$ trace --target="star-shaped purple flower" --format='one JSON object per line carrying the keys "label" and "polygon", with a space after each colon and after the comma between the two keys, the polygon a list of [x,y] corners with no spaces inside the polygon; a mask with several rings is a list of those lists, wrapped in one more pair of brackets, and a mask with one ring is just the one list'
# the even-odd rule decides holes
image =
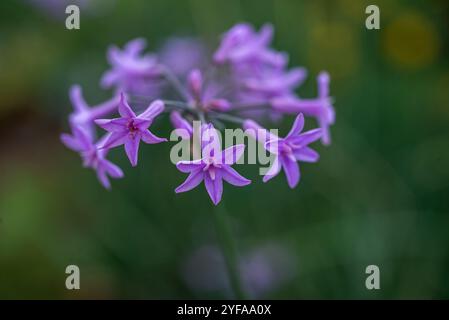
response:
{"label": "star-shaped purple flower", "polygon": [[72,126],[73,135],[65,134],[61,134],[61,141],[70,149],[79,153],[83,160],[84,167],[92,168],[97,172],[97,176],[100,182],[106,189],[110,189],[110,182],[108,178],[108,175],[114,178],[122,178],[124,175],[120,168],[105,158],[108,150],[99,147],[104,143],[103,138],[94,145],[92,136],[82,127],[78,126]]}
{"label": "star-shaped purple flower", "polygon": [[329,88],[330,78],[328,72],[322,72],[317,76],[318,92],[318,97],[314,99],[300,99],[295,97],[279,98],[273,99],[271,103],[274,109],[284,112],[296,114],[300,112],[305,114],[307,116],[315,117],[321,129],[323,130],[322,139],[323,144],[328,145],[330,144],[331,140],[329,127],[335,123],[335,112],[332,104],[331,97],[329,97]]}
{"label": "star-shaped purple flower", "polygon": [[206,111],[212,110],[217,111],[228,111],[231,107],[229,101],[225,99],[215,97],[220,90],[220,89],[217,85],[213,83],[209,83],[207,87],[204,86],[203,76],[200,70],[194,69],[189,73],[187,81],[188,87],[188,92],[191,98],[190,103],[196,107]]}
{"label": "star-shaped purple flower", "polygon": [[109,47],[107,56],[112,68],[104,74],[101,80],[102,87],[106,88],[115,87],[117,91],[132,92],[138,94],[144,94],[148,95],[149,90],[155,90],[155,79],[160,76],[161,71],[155,56],[150,54],[142,54],[147,42],[144,39],[139,38],[128,42],[122,50],[115,46]]}
{"label": "star-shaped purple flower", "polygon": [[102,147],[107,149],[119,146],[123,144],[127,155],[133,167],[137,165],[139,145],[141,140],[148,144],[154,144],[167,141],[167,139],[158,137],[151,133],[148,129],[155,117],[159,115],[164,109],[164,105],[162,101],[158,100],[154,101],[144,112],[137,116],[136,115],[128,104],[123,93],[122,92],[120,103],[118,109],[121,118],[109,119],[99,119],[95,120],[95,123],[110,133],[103,143]]}
{"label": "star-shaped purple flower", "polygon": [[220,64],[228,62],[234,65],[238,64],[247,63],[254,65],[267,64],[276,67],[283,67],[287,62],[287,58],[285,54],[277,52],[269,48],[273,34],[273,27],[266,23],[261,29],[259,33],[256,32],[251,25],[244,23],[236,25],[224,34],[219,47],[213,57],[215,63]]}
{"label": "star-shaped purple flower", "polygon": [[188,161],[181,161],[176,164],[179,171],[190,174],[187,179],[179,186],[175,190],[176,193],[190,191],[204,181],[205,187],[213,203],[216,205],[221,201],[223,190],[223,180],[235,186],[245,186],[252,182],[242,176],[231,167],[241,156],[246,146],[242,144],[232,146],[222,151],[218,137],[212,124],[204,126],[202,132],[202,158],[198,160]]}
{"label": "star-shaped purple flower", "polygon": [[[281,138],[269,133],[258,135],[263,137],[262,141],[266,150],[275,155],[275,159],[272,165],[265,175],[262,181],[266,182],[276,176],[283,167],[290,189],[296,187],[300,179],[300,173],[298,161],[309,162],[316,162],[319,158],[319,154],[307,145],[321,138],[322,134],[322,129],[316,129],[301,133],[304,126],[304,117],[300,113],[296,118],[291,130],[285,138]],[[253,121],[249,120],[244,123],[245,129],[252,129],[258,131],[265,130]]]}
{"label": "star-shaped purple flower", "polygon": [[92,107],[88,105],[83,96],[82,89],[79,85],[72,85],[69,91],[69,96],[74,110],[69,116],[69,121],[71,126],[82,127],[84,131],[88,134],[93,137],[95,132],[94,123],[94,119],[104,116],[116,110],[118,102],[120,101],[120,97],[117,95],[106,101],[100,104],[93,106]]}

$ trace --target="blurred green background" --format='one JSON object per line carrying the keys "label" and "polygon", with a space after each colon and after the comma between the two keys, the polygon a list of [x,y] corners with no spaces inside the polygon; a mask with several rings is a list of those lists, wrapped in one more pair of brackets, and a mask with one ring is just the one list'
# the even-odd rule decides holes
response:
{"label": "blurred green background", "polygon": [[[295,263],[291,279],[264,294],[263,298],[375,298],[449,298],[449,81],[448,54],[449,4],[446,0],[420,1],[379,0],[375,1],[341,0],[330,1],[256,0],[234,1],[197,0],[187,1],[162,0],[152,1],[81,1],[81,30],[71,31],[65,29],[63,1],[0,1],[0,298],[227,298],[224,292],[201,292],[189,286],[182,272],[184,263],[198,247],[217,243],[210,201],[203,187],[177,196],[173,189],[186,178],[169,161],[170,143],[142,148],[139,167],[131,168],[121,149],[111,152],[111,160],[124,169],[127,178],[113,181],[113,189],[109,193],[101,187],[92,171],[83,169],[79,157],[59,143],[59,134],[67,130],[67,116],[71,110],[67,92],[72,83],[82,84],[87,102],[94,104],[107,99],[111,93],[101,90],[98,84],[101,75],[108,67],[105,55],[108,44],[122,45],[129,40],[141,36],[148,40],[150,50],[157,50],[168,37],[175,35],[201,36],[214,48],[221,34],[237,22],[248,21],[258,28],[267,21],[275,26],[274,48],[290,53],[290,66],[305,66],[309,71],[309,79],[299,92],[304,97],[315,97],[315,75],[322,70],[328,70],[332,76],[331,93],[335,98],[337,122],[332,128],[333,143],[330,147],[316,146],[322,156],[319,163],[302,165],[302,180],[298,188],[290,190],[282,176],[265,185],[260,180],[255,166],[237,166],[240,172],[255,181],[247,188],[225,186],[224,199],[239,250],[242,254],[270,243],[286,249]],[[381,30],[368,31],[365,27],[365,6],[376,3],[381,9]],[[70,264],[79,265],[81,272],[81,290],[70,291],[65,288],[65,267]],[[365,287],[365,267],[371,264],[379,265],[382,289],[369,291]],[[292,120],[285,120],[280,132],[287,131]],[[169,125],[162,125],[157,132],[169,133]]]}

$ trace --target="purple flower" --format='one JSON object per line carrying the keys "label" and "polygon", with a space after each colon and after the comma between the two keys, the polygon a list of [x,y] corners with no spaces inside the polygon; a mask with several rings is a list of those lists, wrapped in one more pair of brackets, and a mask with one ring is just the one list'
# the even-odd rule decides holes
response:
{"label": "purple flower", "polygon": [[305,114],[307,116],[311,116],[316,118],[320,127],[323,131],[322,142],[327,145],[331,143],[329,128],[335,121],[335,113],[329,93],[329,88],[330,78],[327,72],[322,72],[317,76],[318,90],[318,97],[315,99],[300,99],[295,97],[279,98],[272,99],[272,106],[277,110],[287,113],[292,113],[296,114],[300,112]]}
{"label": "purple flower", "polygon": [[102,147],[108,149],[124,144],[126,153],[133,167],[137,165],[139,144],[141,140],[148,144],[154,144],[166,141],[168,140],[164,138],[160,138],[156,136],[148,130],[154,119],[158,115],[164,110],[164,105],[162,101],[157,100],[150,104],[146,110],[138,116],[136,115],[128,104],[123,93],[121,95],[121,100],[118,109],[121,118],[109,119],[99,119],[95,120],[95,123],[111,133],[105,140]]}
{"label": "purple flower", "polygon": [[215,84],[211,84],[206,88],[204,88],[204,83],[202,73],[198,69],[194,69],[189,73],[188,78],[188,85],[189,93],[191,97],[191,104],[205,111],[213,110],[220,111],[225,111],[229,110],[231,106],[229,102],[225,99],[213,97],[218,93],[219,89]]}
{"label": "purple flower", "polygon": [[216,205],[221,201],[223,189],[223,180],[235,186],[243,186],[248,185],[251,181],[243,177],[231,167],[241,156],[244,151],[245,145],[241,144],[232,146],[222,151],[218,137],[212,124],[204,126],[202,134],[202,158],[198,160],[188,161],[179,161],[176,166],[182,172],[190,174],[181,185],[176,188],[175,192],[178,193],[189,191],[196,187],[203,181],[207,191],[213,203]]}
{"label": "purple flower", "polygon": [[64,144],[66,146],[72,150],[78,152],[82,158],[84,167],[87,167],[96,170],[98,179],[106,189],[110,189],[110,183],[108,177],[108,175],[114,178],[121,178],[124,176],[122,170],[114,164],[106,159],[107,149],[99,148],[103,144],[104,138],[94,145],[92,136],[83,128],[79,126],[72,126],[73,135],[65,134],[61,134],[61,140]]}
{"label": "purple flower", "polygon": [[213,57],[215,63],[222,64],[228,62],[232,64],[242,64],[257,65],[261,63],[276,67],[283,67],[288,62],[285,54],[276,52],[268,47],[271,42],[273,33],[273,29],[271,25],[267,24],[262,27],[259,33],[255,32],[251,25],[247,24],[237,24],[223,35],[220,45]]}
{"label": "purple flower", "polygon": [[123,91],[129,93],[141,94],[149,96],[149,91],[153,91],[158,88],[155,80],[161,75],[161,71],[155,56],[149,54],[141,55],[146,45],[145,40],[139,38],[131,41],[126,44],[123,50],[121,50],[115,46],[109,48],[107,56],[112,69],[106,72],[101,79],[101,85],[105,88],[115,87],[116,91]]}
{"label": "purple flower", "polygon": [[87,104],[83,96],[81,87],[78,85],[73,85],[69,91],[69,96],[74,110],[69,116],[69,122],[72,127],[75,126],[82,127],[90,136],[94,137],[94,120],[98,117],[106,115],[114,111],[117,107],[120,97],[118,95],[105,102],[95,106],[91,107]]}
{"label": "purple flower", "polygon": [[[298,183],[300,179],[300,171],[297,161],[310,162],[316,162],[319,158],[319,153],[307,146],[311,143],[317,140],[322,136],[322,129],[316,129],[301,133],[304,126],[304,117],[300,113],[296,118],[291,130],[285,138],[276,137],[272,134],[268,134],[260,139],[264,144],[265,149],[276,156],[272,165],[262,180],[266,182],[276,176],[283,167],[289,187],[294,188]],[[245,129],[261,130],[262,128],[253,121],[246,121],[244,125]]]}
{"label": "purple flower", "polygon": [[176,131],[177,135],[183,138],[184,139],[189,139],[192,137],[193,133],[193,128],[191,124],[185,119],[184,119],[178,111],[172,111],[170,115],[170,120],[172,124]]}
{"label": "purple flower", "polygon": [[203,66],[207,60],[204,44],[198,39],[186,37],[176,37],[168,39],[159,52],[160,58],[160,62],[170,68],[174,74],[184,77],[190,70]]}
{"label": "purple flower", "polygon": [[285,71],[281,69],[274,69],[270,70],[266,69],[262,71],[258,74],[252,73],[251,76],[241,79],[242,90],[248,95],[250,94],[264,100],[276,97],[290,97],[294,89],[300,85],[305,80],[307,73],[304,68],[295,68],[289,71]]}

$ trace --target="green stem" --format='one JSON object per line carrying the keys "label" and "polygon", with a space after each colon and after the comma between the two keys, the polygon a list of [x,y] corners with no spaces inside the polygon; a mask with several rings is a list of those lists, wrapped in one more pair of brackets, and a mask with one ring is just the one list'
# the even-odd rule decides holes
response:
{"label": "green stem", "polygon": [[214,212],[215,223],[218,236],[221,247],[229,276],[231,287],[237,299],[242,300],[246,299],[245,293],[241,285],[240,274],[238,268],[238,263],[239,261],[235,242],[232,236],[229,220],[227,213],[222,203],[220,206],[215,207]]}

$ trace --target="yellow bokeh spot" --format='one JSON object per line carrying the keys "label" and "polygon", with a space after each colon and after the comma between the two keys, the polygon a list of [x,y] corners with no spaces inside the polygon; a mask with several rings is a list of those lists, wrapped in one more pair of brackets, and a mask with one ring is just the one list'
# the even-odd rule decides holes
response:
{"label": "yellow bokeh spot", "polygon": [[350,26],[344,23],[338,22],[329,22],[323,23],[316,23],[310,29],[310,35],[308,49],[308,64],[311,71],[316,72],[323,70],[327,70],[332,73],[333,78],[344,78],[352,76],[358,70],[360,61],[359,44],[359,40],[358,36]]}
{"label": "yellow bokeh spot", "polygon": [[382,41],[384,53],[391,62],[400,67],[410,69],[418,69],[429,65],[437,59],[440,47],[440,41],[436,30],[432,22],[426,17],[418,13],[412,12],[407,12],[400,15],[385,27],[385,31],[382,34]]}

